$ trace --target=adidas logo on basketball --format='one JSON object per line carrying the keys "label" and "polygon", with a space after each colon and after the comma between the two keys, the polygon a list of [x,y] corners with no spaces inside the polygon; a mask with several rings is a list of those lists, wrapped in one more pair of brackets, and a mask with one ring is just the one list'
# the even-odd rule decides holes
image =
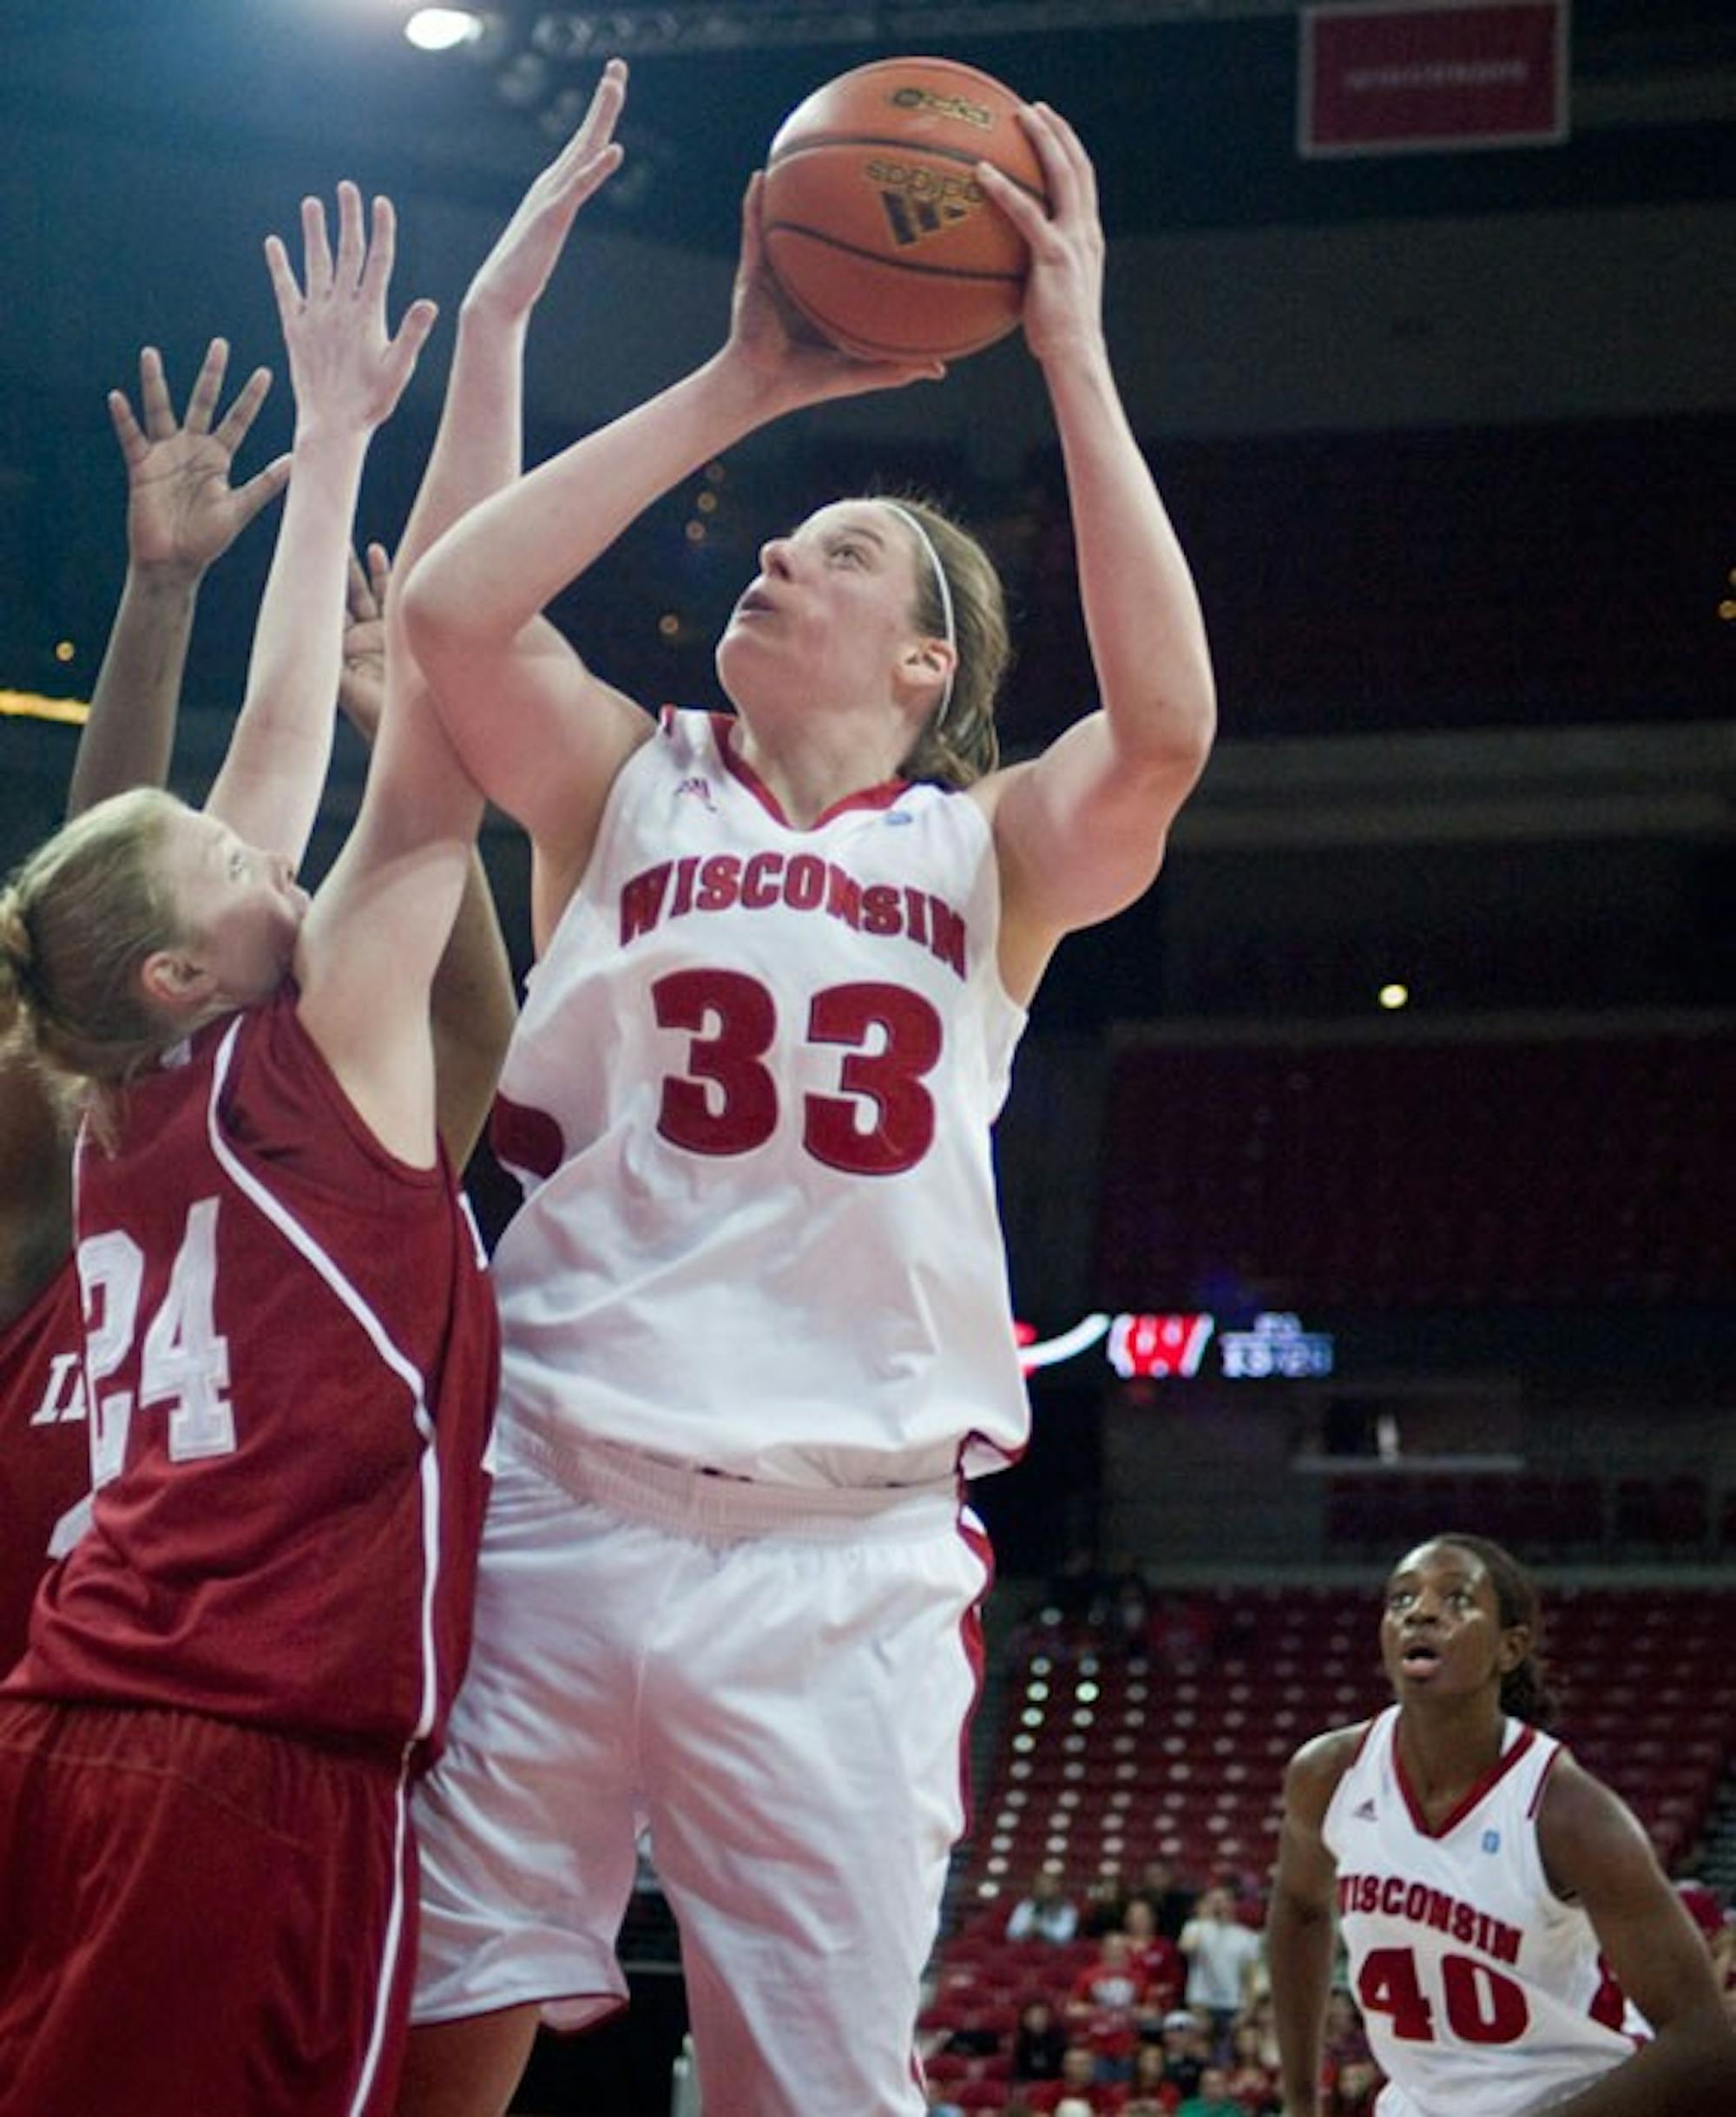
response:
{"label": "adidas logo on basketball", "polygon": [[889,99],[894,108],[920,110],[938,115],[954,117],[981,129],[988,129],[994,122],[991,112],[960,95],[942,95],[913,84],[897,89]]}
{"label": "adidas logo on basketball", "polygon": [[864,174],[878,186],[893,240],[900,247],[911,247],[944,232],[976,211],[985,196],[974,177],[938,174],[925,169],[877,155],[864,165]]}

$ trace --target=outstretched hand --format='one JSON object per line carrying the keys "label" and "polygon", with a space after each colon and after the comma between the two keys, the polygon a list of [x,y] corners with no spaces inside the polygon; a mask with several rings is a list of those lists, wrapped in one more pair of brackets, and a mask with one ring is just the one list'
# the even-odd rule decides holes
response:
{"label": "outstretched hand", "polygon": [[779,288],[765,255],[762,220],[765,174],[755,172],[743,201],[740,255],[733,291],[731,330],[726,353],[750,370],[760,386],[776,391],[781,410],[943,378],[945,365],[935,359],[902,362],[865,360],[838,351],[802,319]]}
{"label": "outstretched hand", "polygon": [[1048,197],[1046,208],[988,162],[977,164],[974,174],[993,203],[1007,215],[1028,246],[1030,262],[1021,319],[1031,354],[1042,363],[1056,359],[1102,339],[1101,313],[1105,248],[1094,167],[1074,128],[1046,102],[1021,107],[1019,116],[1042,163]]}
{"label": "outstretched hand", "polygon": [[582,121],[557,158],[536,178],[470,284],[464,303],[467,309],[488,308],[507,318],[528,315],[545,288],[579,207],[594,194],[621,164],[623,150],[612,136],[625,102],[628,74],[623,61],[608,61]]}
{"label": "outstretched hand", "polygon": [[292,458],[283,454],[238,488],[229,484],[232,464],[270,387],[270,371],[256,367],[214,429],[212,423],[223,387],[229,348],[220,337],[212,340],[188,398],[184,423],[177,424],[159,350],[146,346],[140,355],[140,423],[122,391],[110,391],[107,404],[127,469],[128,485],[127,529],[129,562],[164,578],[194,583],[287,481]]}
{"label": "outstretched hand", "polygon": [[363,740],[371,745],[377,735],[385,704],[386,636],[385,604],[391,574],[390,557],[382,543],[373,542],[367,547],[366,570],[352,549],[350,556],[338,704],[348,721]]}
{"label": "outstretched hand", "polygon": [[299,284],[280,238],[266,237],[266,254],[288,353],[299,429],[307,424],[371,431],[391,416],[437,317],[435,304],[424,299],[410,305],[395,335],[386,328],[386,298],[395,252],[396,224],[391,202],[381,195],[373,201],[371,233],[365,235],[360,192],[347,180],[339,185],[339,240],[335,260],[330,247],[323,204],[312,197],[302,201],[304,274]]}

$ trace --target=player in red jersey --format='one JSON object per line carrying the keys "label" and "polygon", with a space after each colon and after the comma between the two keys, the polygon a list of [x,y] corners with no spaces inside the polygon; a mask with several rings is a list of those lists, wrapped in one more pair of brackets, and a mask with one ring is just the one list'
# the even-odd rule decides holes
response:
{"label": "player in red jersey", "polygon": [[[140,360],[140,418],[119,390],[108,400],[128,477],[126,582],[75,759],[68,809],[76,816],[109,794],[165,780],[198,593],[205,572],[286,483],[291,458],[285,454],[238,487],[228,472],[270,385],[269,371],[256,368],[220,421],[215,417],[229,352],[220,339],[209,345],[181,422],[176,421],[157,349],[145,348]],[[82,1373],[83,1331],[73,1256],[70,1099],[20,1049],[0,1047],[0,1675],[19,1658],[44,1562],[67,1550],[89,1519],[90,1467]],[[473,859],[465,897],[435,981],[432,1003],[439,1128],[455,1167],[463,1167],[485,1118],[514,1012],[510,970],[481,861]],[[339,701],[352,726],[372,745],[384,698],[385,555],[376,546],[368,571],[352,562]]]}
{"label": "player in red jersey", "polygon": [[[0,959],[37,1050],[93,1083],[76,1200],[97,1488],[92,1529],[43,1590],[25,1657],[0,1698],[0,2113],[50,2117],[89,2110],[363,2113],[390,2105],[414,1924],[406,1780],[435,1749],[464,1656],[496,1340],[481,1258],[437,1142],[429,987],[462,892],[482,801],[455,762],[406,655],[388,655],[391,699],[359,820],[311,906],[291,878],[324,779],[345,547],[366,441],[396,402],[432,316],[418,304],[391,339],[384,315],[394,226],[384,201],[365,237],[359,194],[343,185],[335,259],[318,203],[305,203],[303,283],[274,239],[267,247],[298,396],[295,472],[235,737],[205,810],[136,795],[103,805],[27,862],[0,903]],[[561,238],[534,210],[516,218],[467,297],[444,420],[404,542],[410,552],[515,467],[521,324]],[[592,184],[612,168],[613,100],[602,96],[571,150]]]}
{"label": "player in red jersey", "polygon": [[[282,456],[240,486],[231,487],[228,472],[270,385],[267,370],[255,369],[221,419],[216,417],[229,351],[221,339],[210,344],[181,422],[176,422],[159,352],[148,347],[140,358],[140,421],[120,391],[108,400],[128,476],[127,577],[76,759],[68,807],[76,815],[108,794],[164,780],[196,598],[204,573],[286,481],[290,458]],[[90,1483],[81,1365],[82,1335],[72,1254],[70,1124],[65,1099],[19,1049],[0,1049],[0,1673],[17,1660],[45,1558],[76,1533]]]}
{"label": "player in red jersey", "polygon": [[1549,1704],[1532,1653],[1538,1621],[1536,1592],[1509,1553],[1484,1538],[1441,1535],[1404,1556],[1389,1579],[1380,1646],[1397,1702],[1371,1721],[1329,1732],[1305,1745],[1292,1762],[1267,1936],[1287,2117],[1315,2117],[1336,1912],[1371,2046],[1389,2081],[1377,2105],[1382,2117],[1697,2117],[1736,2107],[1736,2034],[1724,2019],[1704,1949],[1628,1809],[1541,1729]]}

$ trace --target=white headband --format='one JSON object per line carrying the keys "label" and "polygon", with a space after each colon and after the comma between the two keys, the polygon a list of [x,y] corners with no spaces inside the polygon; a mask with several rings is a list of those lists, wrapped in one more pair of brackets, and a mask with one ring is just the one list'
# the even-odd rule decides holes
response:
{"label": "white headband", "polygon": [[914,533],[930,562],[942,610],[945,641],[952,650],[952,660],[948,667],[941,699],[935,716],[937,723],[944,720],[950,703],[957,658],[957,646],[953,602],[948,578],[935,543],[918,516],[897,501],[884,498],[880,503],[906,523]]}

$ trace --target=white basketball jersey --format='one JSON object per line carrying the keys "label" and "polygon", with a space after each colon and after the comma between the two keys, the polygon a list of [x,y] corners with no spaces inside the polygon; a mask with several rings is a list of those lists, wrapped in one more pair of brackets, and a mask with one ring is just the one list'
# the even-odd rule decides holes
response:
{"label": "white basketball jersey", "polygon": [[989,1139],[1025,1016],[1003,991],[997,969],[998,882],[989,823],[974,802],[936,787],[894,783],[851,798],[799,831],[728,747],[727,717],[671,711],[618,775],[586,873],[533,976],[502,1078],[494,1146],[527,1189],[495,1257],[504,1339],[502,1412],[562,1444],[581,1436],[763,1482],[808,1487],[918,1483],[999,1467],[1023,1446],[1029,1416],[1014,1339]]}
{"label": "white basketball jersey", "polygon": [[1328,1805],[1322,1835],[1338,1865],[1338,1914],[1374,2057],[1418,2117],[1516,2117],[1546,2109],[1629,2057],[1647,2031],[1605,1971],[1588,1918],[1551,1890],[1537,1846],[1536,1818],[1549,1773],[1562,1746],[1535,1728],[1509,1719],[1499,1762],[1449,1818],[1431,1828],[1408,1786],[1396,1746],[1397,1706],[1377,1716]]}

